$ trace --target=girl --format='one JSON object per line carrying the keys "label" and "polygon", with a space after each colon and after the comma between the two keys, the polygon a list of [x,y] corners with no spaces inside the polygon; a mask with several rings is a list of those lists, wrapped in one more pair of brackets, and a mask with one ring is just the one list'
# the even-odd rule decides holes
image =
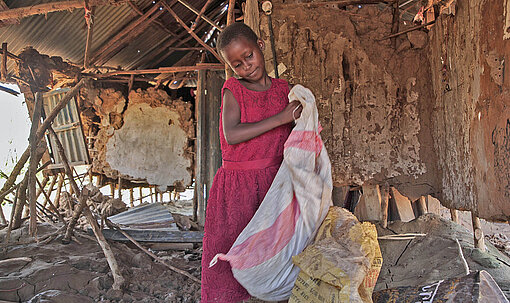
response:
{"label": "girl", "polygon": [[229,263],[222,260],[210,269],[208,264],[217,253],[227,253],[238,236],[256,212],[275,176],[283,159],[283,147],[292,127],[291,123],[300,116],[302,108],[298,101],[288,102],[289,84],[284,80],[270,78],[266,72],[263,52],[265,45],[248,26],[242,23],[234,23],[223,30],[218,39],[217,47],[218,51],[240,79],[231,78],[225,82],[222,91],[222,105],[220,117],[220,137],[223,165],[217,172],[213,182],[207,206],[203,242],[201,303],[218,302],[224,303],[237,302],[249,299],[251,295],[234,279]]}

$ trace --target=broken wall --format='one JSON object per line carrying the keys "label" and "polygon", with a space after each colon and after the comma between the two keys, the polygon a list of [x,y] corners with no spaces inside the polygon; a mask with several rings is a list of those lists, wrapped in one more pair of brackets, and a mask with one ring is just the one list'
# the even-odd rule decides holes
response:
{"label": "broken wall", "polygon": [[[293,84],[301,84],[311,89],[316,97],[320,120],[323,127],[322,137],[331,159],[335,186],[350,185],[360,185],[369,183],[393,185],[406,195],[415,199],[422,195],[439,192],[441,183],[437,169],[437,162],[430,130],[433,93],[431,89],[431,73],[426,51],[427,35],[423,32],[397,37],[397,49],[392,48],[390,39],[379,40],[391,33],[392,11],[390,7],[382,8],[376,5],[366,5],[361,8],[350,6],[346,11],[333,4],[326,6],[307,6],[282,0],[275,2],[272,16],[278,62],[287,68],[280,76]],[[261,34],[264,41],[269,41],[267,17],[261,14]],[[266,43],[265,55],[268,71],[273,70],[270,44]]]}
{"label": "broken wall", "polygon": [[146,182],[160,187],[165,190],[167,186],[174,187],[181,190],[191,184],[193,172],[193,153],[190,138],[194,138],[194,128],[191,109],[191,105],[181,100],[172,100],[165,91],[152,88],[146,90],[140,89],[131,91],[127,99],[120,91],[111,88],[106,89],[89,89],[88,95],[101,122],[94,146],[93,167],[94,172],[101,173],[112,179],[121,178],[137,182]]}
{"label": "broken wall", "polygon": [[434,142],[442,172],[443,204],[458,209],[474,211],[480,217],[495,220],[506,220],[510,218],[510,97],[509,92],[510,70],[505,67],[510,51],[510,0],[496,0],[486,1],[466,0],[457,2],[457,11],[455,16],[442,16],[436,23],[430,33],[430,63],[432,67],[434,94],[433,130]]}

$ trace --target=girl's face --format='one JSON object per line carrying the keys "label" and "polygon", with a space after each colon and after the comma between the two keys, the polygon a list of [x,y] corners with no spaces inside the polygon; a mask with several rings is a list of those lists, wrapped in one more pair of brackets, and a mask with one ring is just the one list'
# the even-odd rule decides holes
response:
{"label": "girl's face", "polygon": [[264,42],[260,39],[255,43],[243,37],[241,37],[234,40],[223,49],[222,53],[227,62],[236,74],[246,80],[252,82],[257,82],[263,80],[266,74],[265,63],[262,51],[264,48]]}

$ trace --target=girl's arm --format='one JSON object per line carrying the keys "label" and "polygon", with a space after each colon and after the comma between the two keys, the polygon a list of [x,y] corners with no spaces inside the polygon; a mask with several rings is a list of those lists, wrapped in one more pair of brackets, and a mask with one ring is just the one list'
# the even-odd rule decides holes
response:
{"label": "girl's arm", "polygon": [[[300,105],[299,101],[294,101],[288,104],[284,110],[277,114],[261,121],[254,123],[241,123],[241,117],[240,108],[238,103],[230,90],[226,89],[225,88],[223,98],[222,120],[223,130],[227,143],[231,145],[241,143],[249,140],[277,127],[294,121],[293,113],[296,119],[300,117],[302,109]],[[299,107],[294,113],[294,111],[299,105]]]}

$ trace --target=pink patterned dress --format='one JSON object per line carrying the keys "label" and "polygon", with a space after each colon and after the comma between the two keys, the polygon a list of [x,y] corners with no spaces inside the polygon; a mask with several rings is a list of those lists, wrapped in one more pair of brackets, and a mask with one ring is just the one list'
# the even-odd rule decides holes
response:
{"label": "pink patterned dress", "polygon": [[[223,160],[223,164],[216,173],[209,196],[206,212],[205,231],[203,242],[201,303],[216,302],[226,303],[237,302],[251,298],[248,292],[234,279],[229,262],[220,261],[210,269],[209,264],[211,260],[217,253],[227,253],[240,233],[249,222],[257,210],[270,186],[280,166],[283,156],[284,144],[291,131],[291,124],[280,126],[246,142],[230,145],[226,142],[220,117],[220,138]],[[227,89],[231,91],[239,105],[241,113],[241,123],[248,123],[257,122],[277,114],[287,106],[289,89],[288,84],[285,80],[277,79],[272,79],[271,87],[267,91],[259,92],[248,90],[236,78],[231,78],[225,82],[222,90]]]}

